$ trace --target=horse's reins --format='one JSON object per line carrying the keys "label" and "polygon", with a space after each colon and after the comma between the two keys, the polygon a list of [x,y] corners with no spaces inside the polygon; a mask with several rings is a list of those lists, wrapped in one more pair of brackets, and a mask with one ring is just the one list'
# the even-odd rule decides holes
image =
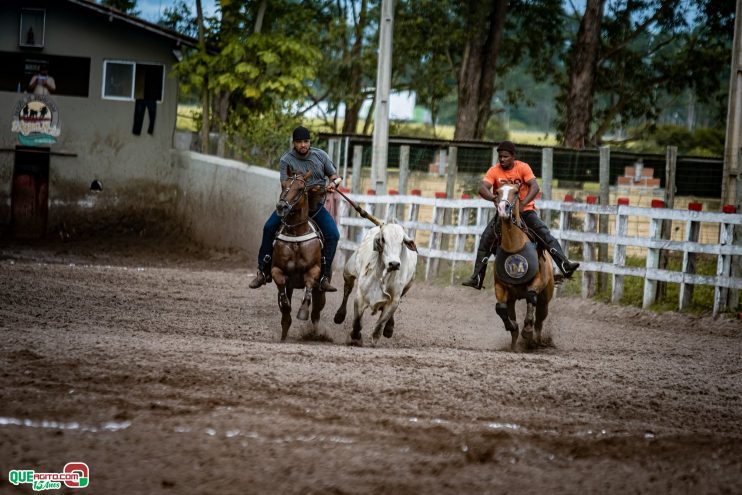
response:
{"label": "horse's reins", "polygon": [[[281,218],[281,222],[285,227],[290,228],[298,226],[308,222],[309,221],[309,217],[306,219],[295,224],[289,224],[283,219],[291,213],[292,209],[302,198],[306,193],[306,182],[301,176],[295,175],[291,177],[292,183],[284,190],[279,198],[279,201],[284,203],[284,204],[288,205],[288,210],[284,218]],[[294,200],[290,203],[284,199],[285,197],[291,189],[291,186],[295,180],[300,180],[304,185],[301,194],[298,194]]]}

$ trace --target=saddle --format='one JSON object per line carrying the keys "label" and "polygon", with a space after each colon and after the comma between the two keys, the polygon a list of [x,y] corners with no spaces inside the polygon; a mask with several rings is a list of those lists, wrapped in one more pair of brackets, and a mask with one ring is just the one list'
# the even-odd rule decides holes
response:
{"label": "saddle", "polygon": [[496,274],[498,279],[508,284],[516,285],[530,282],[536,275],[539,269],[539,256],[535,242],[526,242],[523,249],[515,253],[506,252],[502,247],[498,245],[495,255],[495,260]]}
{"label": "saddle", "polygon": [[302,242],[316,238],[320,240],[321,247],[324,248],[324,237],[322,231],[311,217],[308,221],[311,231],[300,236],[294,236],[288,235],[283,232],[285,227],[283,224],[280,229],[279,229],[272,243],[275,245],[276,240],[280,240],[286,242],[296,242],[294,243]]}

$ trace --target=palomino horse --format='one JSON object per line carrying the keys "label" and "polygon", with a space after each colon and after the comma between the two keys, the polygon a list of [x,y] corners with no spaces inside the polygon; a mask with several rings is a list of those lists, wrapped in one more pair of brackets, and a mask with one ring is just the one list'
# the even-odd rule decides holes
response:
{"label": "palomino horse", "polygon": [[497,301],[496,312],[502,319],[506,330],[511,332],[511,349],[515,350],[519,332],[516,321],[515,302],[520,299],[527,299],[527,309],[521,335],[527,344],[540,343],[543,323],[548,314],[548,306],[554,291],[554,277],[551,256],[544,250],[537,250],[524,231],[524,225],[520,217],[520,204],[517,185],[505,184],[497,190],[498,203],[497,207],[501,230],[501,242],[496,254],[495,287]]}
{"label": "palomino horse", "polygon": [[304,288],[304,298],[297,314],[298,319],[307,321],[311,305],[311,319],[315,332],[319,331],[318,324],[321,311],[325,305],[325,293],[319,290],[319,283],[321,271],[322,242],[319,230],[309,219],[308,190],[305,183],[311,176],[311,171],[303,175],[294,175],[290,166],[287,171],[289,178],[281,183],[282,191],[276,207],[276,213],[281,219],[282,225],[275,240],[273,250],[271,276],[278,289],[278,302],[282,315],[282,333],[281,340],[285,341],[291,322],[291,301],[293,289]]}

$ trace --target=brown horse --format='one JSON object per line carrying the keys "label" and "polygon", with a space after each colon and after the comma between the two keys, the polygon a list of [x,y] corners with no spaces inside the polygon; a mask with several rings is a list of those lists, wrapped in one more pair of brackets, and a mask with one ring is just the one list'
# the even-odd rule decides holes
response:
{"label": "brown horse", "polygon": [[527,310],[521,334],[527,345],[540,344],[543,323],[548,314],[548,306],[554,291],[554,277],[551,256],[544,250],[537,250],[524,231],[524,224],[520,217],[520,204],[517,185],[506,184],[497,189],[498,211],[501,233],[501,242],[496,254],[495,287],[497,301],[496,312],[502,319],[506,330],[511,332],[511,349],[515,350],[519,332],[516,320],[515,302],[520,299],[527,299]]}
{"label": "brown horse", "polygon": [[306,182],[311,176],[311,171],[303,175],[293,174],[290,166],[287,171],[289,178],[281,183],[282,191],[276,207],[276,213],[281,219],[282,225],[275,240],[273,250],[271,276],[278,289],[278,302],[282,315],[282,333],[281,340],[285,341],[291,322],[291,301],[293,289],[304,288],[304,298],[297,314],[298,319],[307,321],[311,305],[311,320],[316,334],[319,330],[318,325],[321,312],[325,304],[325,293],[319,290],[319,283],[321,271],[322,243],[320,231],[309,218],[309,203]]}

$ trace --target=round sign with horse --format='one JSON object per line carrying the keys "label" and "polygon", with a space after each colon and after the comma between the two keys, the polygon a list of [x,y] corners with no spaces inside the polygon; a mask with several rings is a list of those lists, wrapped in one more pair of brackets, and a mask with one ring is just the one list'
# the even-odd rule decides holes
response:
{"label": "round sign with horse", "polygon": [[19,99],[14,108],[11,127],[12,132],[18,133],[18,140],[20,144],[27,146],[38,146],[56,143],[56,139],[60,134],[58,105],[47,95],[26,95]]}

